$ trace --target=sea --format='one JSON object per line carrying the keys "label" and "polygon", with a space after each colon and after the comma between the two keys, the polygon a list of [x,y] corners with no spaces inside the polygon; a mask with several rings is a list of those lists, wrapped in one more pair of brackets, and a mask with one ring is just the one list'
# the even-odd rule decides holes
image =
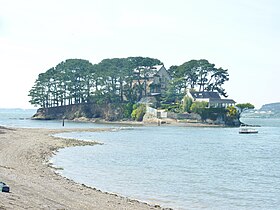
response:
{"label": "sea", "polygon": [[[103,144],[92,146],[73,147],[60,149],[50,161],[58,168],[57,173],[75,181],[98,189],[105,192],[114,193],[134,199],[175,209],[255,209],[280,209],[280,119],[242,118],[243,123],[259,125],[257,134],[238,134],[239,128],[204,127],[166,126],[130,126],[89,123],[66,122],[64,126],[74,128],[105,127],[112,128],[112,131],[89,132],[71,132],[55,134],[63,138],[73,138],[90,141],[97,141]],[[0,125],[12,127],[55,128],[62,128],[61,121],[35,121],[29,119],[35,110],[6,110],[0,109]]]}

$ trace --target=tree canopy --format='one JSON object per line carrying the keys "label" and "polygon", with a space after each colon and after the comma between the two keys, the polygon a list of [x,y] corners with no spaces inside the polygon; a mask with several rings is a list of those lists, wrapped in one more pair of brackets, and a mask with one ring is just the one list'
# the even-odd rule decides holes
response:
{"label": "tree canopy", "polygon": [[241,111],[242,112],[246,109],[254,109],[255,108],[253,104],[249,103],[239,103],[241,104],[236,104],[236,108],[237,106]]}
{"label": "tree canopy", "polygon": [[171,66],[169,70],[170,76],[171,74],[173,78],[173,82],[170,88],[174,90],[176,94],[177,93],[185,92],[187,88],[194,89],[201,91],[216,91],[223,96],[227,97],[226,90],[222,87],[225,82],[229,80],[229,76],[228,71],[222,68],[216,68],[214,64],[209,63],[206,59],[202,59],[198,60],[191,60],[186,62],[179,66]]}
{"label": "tree canopy", "polygon": [[[29,92],[31,98],[30,103],[44,108],[58,106],[83,103],[120,103],[125,102],[134,103],[140,100],[144,96],[148,95],[146,88],[149,76],[155,74],[153,66],[164,64],[159,60],[154,58],[144,57],[130,57],[126,58],[119,58],[105,59],[97,64],[93,64],[86,60],[80,59],[69,59],[60,63],[56,66],[49,69],[46,72],[39,74],[33,86]],[[185,93],[187,87],[201,91],[216,91],[226,97],[226,93],[222,86],[229,79],[228,71],[221,68],[215,68],[215,64],[211,64],[205,59],[193,60],[186,62],[179,66],[171,66],[168,71],[172,78],[168,90],[165,91],[163,100],[169,104],[175,100],[181,100]]]}
{"label": "tree canopy", "polygon": [[100,63],[94,65],[87,60],[79,59],[69,59],[60,63],[55,67],[51,68],[44,73],[39,74],[35,83],[29,92],[29,96],[31,97],[30,103],[34,105],[38,105],[45,108],[48,107],[59,106],[73,104],[97,102],[95,103],[102,101],[107,103],[127,101],[133,102],[139,99],[135,96],[142,96],[143,84],[139,82],[135,89],[132,87],[134,79],[138,81],[147,79],[145,76],[153,71],[152,66],[162,64],[161,60],[145,57],[130,57],[126,58],[103,59]]}

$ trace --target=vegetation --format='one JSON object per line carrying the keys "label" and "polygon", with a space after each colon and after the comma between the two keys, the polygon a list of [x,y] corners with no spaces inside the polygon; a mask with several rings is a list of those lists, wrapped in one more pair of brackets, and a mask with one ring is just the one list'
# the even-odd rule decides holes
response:
{"label": "vegetation", "polygon": [[230,118],[234,118],[238,117],[239,114],[237,109],[235,107],[231,106],[229,106],[229,108],[228,106],[226,110],[227,112],[227,116]]}
{"label": "vegetation", "polygon": [[133,110],[131,114],[132,119],[138,121],[142,121],[144,116],[146,112],[146,106],[142,104],[136,104],[133,106]]}
{"label": "vegetation", "polygon": [[179,102],[175,102],[177,103],[173,103],[167,104],[169,103],[165,104],[161,104],[161,107],[159,108],[164,109],[167,111],[178,113],[182,112],[181,106]]}
{"label": "vegetation", "polygon": [[[101,105],[108,104],[119,104],[123,111],[123,117],[141,121],[146,111],[146,106],[136,104],[143,96],[148,96],[147,85],[150,76],[156,73],[153,66],[162,64],[161,60],[145,57],[130,57],[126,58],[103,59],[99,64],[93,64],[86,60],[80,59],[69,59],[60,63],[56,66],[51,68],[44,73],[40,73],[29,93],[31,104],[45,108],[77,104],[97,104]],[[227,113],[227,117],[233,117],[237,114],[232,108],[224,109],[216,109],[208,108],[207,102],[193,102],[191,98],[185,97],[186,93],[186,89],[195,89],[201,91],[216,91],[226,97],[226,93],[222,86],[225,82],[229,80],[227,70],[221,68],[217,68],[206,59],[188,61],[179,66],[171,66],[168,71],[172,78],[167,89],[159,99],[161,108],[177,113],[182,112],[192,112],[201,115],[202,119],[215,119],[219,115]],[[248,103],[237,106],[241,109],[255,107]]]}
{"label": "vegetation", "polygon": [[239,104],[236,104],[236,107],[238,107],[242,113],[245,109],[254,109],[255,108],[254,105],[253,105],[250,103],[243,103]]}
{"label": "vegetation", "polygon": [[186,96],[183,98],[182,107],[182,111],[185,112],[190,112],[191,111],[191,107],[193,103],[192,99],[190,97]]}
{"label": "vegetation", "polygon": [[225,82],[229,80],[229,75],[227,70],[220,68],[215,68],[215,64],[210,63],[204,59],[198,60],[193,60],[186,62],[179,66],[171,66],[169,70],[170,75],[174,78],[173,82],[171,83],[169,88],[173,95],[180,95],[184,94],[187,88],[194,89],[201,91],[216,91],[223,96],[227,97],[225,90],[222,86]]}
{"label": "vegetation", "polygon": [[193,112],[201,115],[203,111],[208,105],[208,103],[206,102],[196,102],[192,103],[192,104],[190,108],[191,111]]}
{"label": "vegetation", "polygon": [[[145,86],[140,81],[147,80],[147,75],[152,73],[154,71],[151,67],[155,65],[161,64],[161,61],[152,58],[136,57],[131,57],[127,58],[104,59],[98,64],[93,65],[89,61],[80,59],[70,59],[60,63],[55,67],[48,70],[44,73],[39,74],[38,78],[29,93],[31,98],[30,103],[45,108],[66,105],[84,103],[120,103],[124,101],[128,101],[132,103],[138,101],[141,97],[146,95]],[[137,84],[133,84],[133,81],[137,81]]]}
{"label": "vegetation", "polygon": [[125,103],[124,110],[124,118],[128,118],[127,119],[131,118],[131,116],[133,109],[133,104],[131,103],[127,103],[126,105]]}

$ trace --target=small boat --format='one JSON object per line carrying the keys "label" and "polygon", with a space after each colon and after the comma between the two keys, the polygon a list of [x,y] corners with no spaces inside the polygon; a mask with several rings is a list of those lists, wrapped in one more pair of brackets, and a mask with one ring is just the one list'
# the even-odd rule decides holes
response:
{"label": "small boat", "polygon": [[242,134],[254,134],[258,133],[258,130],[251,128],[240,128],[239,133]]}

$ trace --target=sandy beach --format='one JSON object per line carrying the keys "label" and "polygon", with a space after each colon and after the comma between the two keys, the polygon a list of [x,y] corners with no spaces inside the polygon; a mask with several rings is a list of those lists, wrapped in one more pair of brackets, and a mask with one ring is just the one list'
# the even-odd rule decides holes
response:
{"label": "sandy beach", "polygon": [[131,209],[135,210],[158,209],[162,209],[157,205],[152,205],[105,192],[76,183],[57,174],[48,162],[49,158],[57,149],[70,146],[78,146],[94,144],[81,141],[57,138],[50,135],[55,133],[71,131],[76,131],[77,129],[68,130],[30,129],[17,128],[15,129],[7,129],[0,126],[0,181],[4,182],[10,186],[10,193],[0,192],[0,209],[72,209],[70,210],[93,209],[103,210],[110,209]]}

